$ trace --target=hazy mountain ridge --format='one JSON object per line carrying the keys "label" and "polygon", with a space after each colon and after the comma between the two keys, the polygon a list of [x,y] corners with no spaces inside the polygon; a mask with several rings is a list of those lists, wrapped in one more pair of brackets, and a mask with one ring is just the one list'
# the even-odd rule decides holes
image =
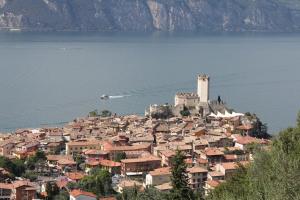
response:
{"label": "hazy mountain ridge", "polygon": [[57,31],[136,31],[148,32],[157,30],[168,31],[217,31],[215,32],[228,31],[238,32],[245,31],[266,31],[279,32],[300,31],[300,0],[0,0],[0,28],[5,29],[18,28],[26,30]]}

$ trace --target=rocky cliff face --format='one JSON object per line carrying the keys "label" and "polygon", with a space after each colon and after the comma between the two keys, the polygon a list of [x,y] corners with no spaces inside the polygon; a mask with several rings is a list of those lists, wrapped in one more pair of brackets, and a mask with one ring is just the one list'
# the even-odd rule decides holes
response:
{"label": "rocky cliff face", "polygon": [[246,31],[271,31],[275,32],[296,31],[300,31],[300,0],[0,0],[0,28],[5,29],[19,28],[24,30],[55,31],[122,31],[145,32],[158,30],[165,31],[216,31],[214,32],[229,31],[237,32]]}

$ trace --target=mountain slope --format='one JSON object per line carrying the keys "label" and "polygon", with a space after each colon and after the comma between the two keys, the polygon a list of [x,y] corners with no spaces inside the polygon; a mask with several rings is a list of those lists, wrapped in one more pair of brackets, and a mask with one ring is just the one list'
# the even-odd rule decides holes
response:
{"label": "mountain slope", "polygon": [[230,31],[234,32],[249,31],[270,31],[275,32],[300,31],[300,5],[299,0],[0,0],[0,28],[5,29],[18,28],[26,30],[34,30],[45,31],[49,30],[56,31],[119,31],[148,32],[157,30],[166,31],[213,31],[217,32]]}

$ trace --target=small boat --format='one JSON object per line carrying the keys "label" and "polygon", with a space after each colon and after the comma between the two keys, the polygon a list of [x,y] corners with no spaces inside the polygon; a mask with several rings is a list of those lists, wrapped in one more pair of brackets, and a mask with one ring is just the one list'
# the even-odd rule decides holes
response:
{"label": "small boat", "polygon": [[100,99],[103,100],[108,100],[110,97],[107,95],[105,94],[101,96]]}

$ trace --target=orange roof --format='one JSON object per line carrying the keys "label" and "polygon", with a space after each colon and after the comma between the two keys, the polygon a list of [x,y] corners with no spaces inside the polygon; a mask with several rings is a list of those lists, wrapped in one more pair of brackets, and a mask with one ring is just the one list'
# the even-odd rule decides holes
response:
{"label": "orange roof", "polygon": [[208,162],[208,160],[206,159],[200,158],[196,161],[198,161],[198,163],[203,164],[207,164]]}
{"label": "orange roof", "polygon": [[224,155],[224,158],[227,160],[236,160],[237,158],[238,157],[234,154],[230,154],[228,155]]}
{"label": "orange roof", "polygon": [[104,155],[108,154],[108,152],[100,150],[90,149],[92,150],[88,150],[84,151],[84,154],[87,155]]}
{"label": "orange roof", "polygon": [[134,151],[147,149],[149,148],[151,144],[143,144],[141,145],[125,146],[112,146],[110,150],[111,151]]}
{"label": "orange roof", "polygon": [[100,163],[102,166],[113,167],[120,167],[121,165],[121,163],[120,162],[116,162],[109,160],[101,160]]}
{"label": "orange roof", "polygon": [[211,177],[224,177],[224,174],[222,172],[216,171],[212,171],[208,173]]}
{"label": "orange roof", "polygon": [[214,188],[218,186],[221,182],[217,180],[209,180],[208,179],[207,184]]}
{"label": "orange roof", "polygon": [[186,164],[193,164],[193,159],[189,158],[184,160]]}
{"label": "orange roof", "polygon": [[254,138],[256,137],[247,136],[243,136],[236,134],[235,133],[232,137],[236,140],[235,142],[240,144],[245,145],[253,143],[264,144],[268,143],[268,141],[262,139]]}
{"label": "orange roof", "polygon": [[94,194],[90,192],[83,191],[78,189],[75,189],[71,191],[70,194],[71,196],[76,197],[82,195],[96,198],[97,196]]}
{"label": "orange roof", "polygon": [[13,189],[13,184],[4,183],[0,183],[0,189],[9,189],[9,190]]}
{"label": "orange roof", "polygon": [[101,145],[102,143],[102,141],[98,141],[97,140],[93,141],[72,141],[67,143],[68,146],[80,146],[95,145]]}
{"label": "orange roof", "polygon": [[163,168],[158,168],[153,171],[150,171],[149,174],[153,176],[164,175],[166,175],[171,174],[170,169],[170,167],[165,167]]}
{"label": "orange roof", "polygon": [[187,168],[187,172],[192,173],[207,173],[208,171],[209,170],[199,167],[193,167],[191,168]]}
{"label": "orange roof", "polygon": [[238,167],[237,163],[233,162],[226,162],[228,163],[223,163],[221,164],[225,170],[231,170],[239,168]]}
{"label": "orange roof", "polygon": [[244,166],[248,164],[250,162],[244,161],[238,163],[236,162],[229,162],[223,163],[221,164],[225,170],[231,170],[239,168],[239,164],[244,165]]}
{"label": "orange roof", "polygon": [[92,166],[96,166],[100,165],[100,161],[94,160],[88,160],[87,159],[86,164]]}
{"label": "orange roof", "polygon": [[224,155],[224,153],[218,149],[216,148],[206,148],[205,150],[205,154],[208,156],[213,156]]}
{"label": "orange roof", "polygon": [[103,146],[104,150],[111,150],[113,146],[111,142],[106,141],[106,142],[103,143]]}
{"label": "orange roof", "polygon": [[126,159],[121,160],[121,163],[138,163],[142,162],[157,161],[161,161],[160,158],[158,158],[154,156],[148,156],[150,157],[142,158]]}
{"label": "orange roof", "polygon": [[58,159],[58,164],[63,165],[74,165],[77,163],[75,161],[67,159],[60,159],[59,161]]}
{"label": "orange roof", "polygon": [[166,157],[171,158],[169,157],[175,156],[176,152],[175,154],[175,151],[169,150],[163,150],[165,151],[161,151],[161,154],[165,156]]}
{"label": "orange roof", "polygon": [[32,182],[23,180],[19,180],[21,181],[16,181],[12,183],[13,187],[13,188],[17,188],[23,186],[28,186],[33,187],[34,185]]}
{"label": "orange roof", "polygon": [[73,160],[72,156],[66,155],[47,155],[47,160],[50,161],[57,161],[61,159],[66,159]]}
{"label": "orange roof", "polygon": [[79,180],[83,178],[84,176],[84,174],[79,172],[68,172],[70,173],[66,173],[66,176],[70,179],[75,180]]}

